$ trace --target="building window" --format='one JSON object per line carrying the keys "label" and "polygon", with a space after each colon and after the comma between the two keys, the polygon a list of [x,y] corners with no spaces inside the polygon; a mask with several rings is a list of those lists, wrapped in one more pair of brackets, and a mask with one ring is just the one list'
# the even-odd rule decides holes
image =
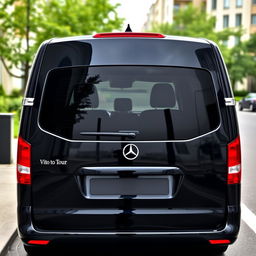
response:
{"label": "building window", "polygon": [[236,0],[236,7],[242,7],[243,3],[243,0]]}
{"label": "building window", "polygon": [[251,24],[256,25],[256,14],[252,14],[251,17]]}
{"label": "building window", "polygon": [[216,10],[217,6],[217,0],[212,0],[212,10]]}
{"label": "building window", "polygon": [[239,36],[235,36],[234,39],[235,46],[236,44],[237,46],[240,42],[240,37]]}
{"label": "building window", "polygon": [[229,15],[224,15],[223,18],[223,28],[225,28],[229,27]]}
{"label": "building window", "polygon": [[174,7],[174,11],[178,11],[180,9],[180,5],[179,4],[175,4]]}
{"label": "building window", "polygon": [[235,19],[235,26],[239,27],[240,26],[242,25],[242,14],[236,14]]}
{"label": "building window", "polygon": [[224,7],[225,9],[229,8],[229,4],[230,6],[229,0],[224,0],[223,4],[224,2]]}
{"label": "building window", "polygon": [[214,26],[216,29],[217,24],[215,15],[214,17],[213,15],[214,21]]}

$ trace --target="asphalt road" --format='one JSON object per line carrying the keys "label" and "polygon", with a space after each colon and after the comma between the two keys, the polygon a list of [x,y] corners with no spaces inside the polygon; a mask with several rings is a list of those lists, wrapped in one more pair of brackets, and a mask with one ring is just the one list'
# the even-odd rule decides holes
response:
{"label": "asphalt road", "polygon": [[[256,199],[255,201],[256,193],[256,112],[242,111],[244,112],[238,112],[238,117],[240,129],[240,133],[242,148],[242,173],[243,171],[242,180],[242,215],[241,228],[238,240],[234,245],[229,246],[229,248],[222,256],[256,256]],[[19,239],[17,238],[12,243],[6,256],[18,256],[16,255],[24,256],[26,254]],[[200,251],[187,251],[171,253],[171,249],[169,253],[147,253],[148,256],[149,254],[156,255],[170,255],[174,256],[177,255],[181,256],[190,255],[194,255],[198,256],[203,255],[210,255]],[[125,255],[124,251],[118,251],[110,255]],[[88,253],[82,252],[80,253],[73,253],[70,255],[86,255]],[[98,254],[106,256],[105,252]],[[57,255],[61,255],[58,252]]]}

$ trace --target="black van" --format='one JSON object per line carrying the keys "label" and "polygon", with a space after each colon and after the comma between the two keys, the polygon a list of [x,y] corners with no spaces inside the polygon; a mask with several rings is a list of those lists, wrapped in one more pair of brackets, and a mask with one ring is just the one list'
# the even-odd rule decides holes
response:
{"label": "black van", "polygon": [[18,181],[18,232],[29,255],[42,248],[53,248],[63,244],[81,243],[85,245],[92,242],[109,244],[121,241],[130,246],[133,242],[189,244],[210,248],[214,251],[225,251],[237,238],[240,220],[240,195],[241,163],[239,134],[234,100],[225,66],[218,48],[213,42],[203,39],[169,36],[153,33],[102,33],[94,35],[49,40],[42,44],[36,56],[23,103],[23,110],[18,145],[17,175]]}

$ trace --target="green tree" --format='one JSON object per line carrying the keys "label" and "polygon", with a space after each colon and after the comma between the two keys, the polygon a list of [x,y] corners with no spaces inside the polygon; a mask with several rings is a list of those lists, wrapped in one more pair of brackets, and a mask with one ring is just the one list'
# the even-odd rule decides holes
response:
{"label": "green tree", "polygon": [[232,86],[234,89],[234,85],[238,82],[242,82],[242,80],[248,76],[255,76],[256,63],[255,58],[248,50],[247,43],[249,42],[241,42],[237,44],[237,45],[230,49],[229,61],[226,63],[229,73]]}
{"label": "green tree", "polygon": [[253,55],[256,56],[256,33],[255,33],[251,35],[250,38],[246,43],[247,50]]}
{"label": "green tree", "polygon": [[[36,24],[35,20],[38,13],[37,10],[37,5],[35,0],[30,0],[26,1],[22,0],[17,1],[13,0],[0,0],[0,58],[8,74],[14,77],[23,79],[24,83],[27,81],[31,60],[33,53],[31,46],[31,42],[35,39],[31,37],[31,33],[36,31]],[[21,74],[14,73],[12,70],[14,67],[19,70]]]}
{"label": "green tree", "polygon": [[36,47],[46,38],[70,36],[81,35],[90,35],[96,32],[109,32],[115,29],[120,29],[124,19],[119,18],[116,9],[119,5],[113,5],[109,3],[109,0],[61,0],[63,1],[55,0],[50,0],[42,4],[41,8],[44,15],[40,19],[36,42]]}
{"label": "green tree", "polygon": [[[0,58],[7,71],[11,76],[23,79],[23,91],[27,81],[32,59],[39,45],[45,40],[52,37],[57,37],[81,35],[87,35],[96,32],[108,32],[114,29],[120,29],[123,19],[119,18],[116,11],[117,5],[110,4],[108,0],[50,0],[46,1],[42,0],[0,0]],[[14,67],[22,72],[20,75],[12,71]]]}
{"label": "green tree", "polygon": [[174,35],[194,37],[201,38],[206,38],[215,42],[221,45],[225,45],[225,41],[226,42],[230,36],[241,36],[242,31],[240,29],[234,30],[228,29],[228,28],[218,32],[215,31],[215,25],[216,21],[215,17],[210,16],[204,11],[200,8],[198,8],[192,5],[188,5],[186,8],[182,8],[174,13],[174,20],[172,24],[164,23],[166,24],[153,24],[152,29],[154,31],[159,31],[163,33]]}

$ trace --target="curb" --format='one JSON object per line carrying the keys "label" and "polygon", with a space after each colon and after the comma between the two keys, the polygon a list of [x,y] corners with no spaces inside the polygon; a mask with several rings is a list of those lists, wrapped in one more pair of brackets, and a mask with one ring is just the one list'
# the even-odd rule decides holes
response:
{"label": "curb", "polygon": [[12,235],[11,235],[9,239],[3,248],[0,252],[0,256],[2,256],[7,255],[10,245],[13,243],[18,234],[17,231],[17,229],[15,229],[15,230]]}

